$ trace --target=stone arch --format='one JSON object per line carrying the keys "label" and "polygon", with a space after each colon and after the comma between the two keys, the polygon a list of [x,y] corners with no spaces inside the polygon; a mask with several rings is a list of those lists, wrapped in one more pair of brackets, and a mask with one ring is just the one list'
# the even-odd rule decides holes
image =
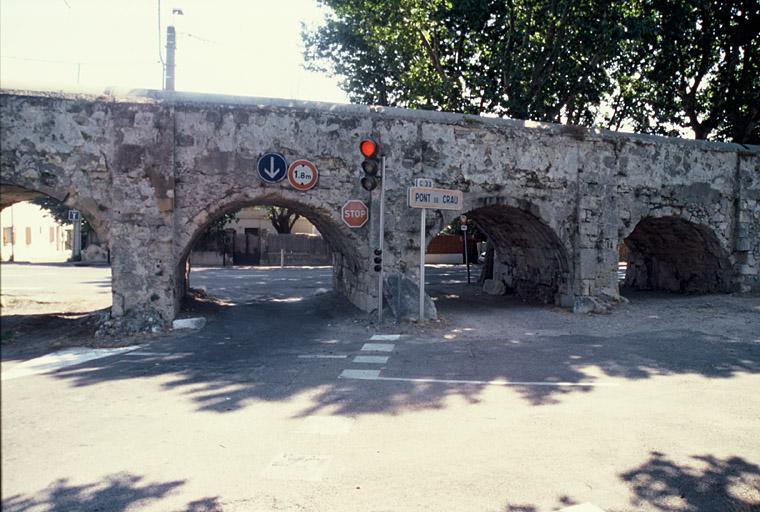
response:
{"label": "stone arch", "polygon": [[732,271],[730,253],[726,248],[727,243],[709,226],[691,221],[680,215],[650,214],[641,218],[628,232],[622,243],[628,259],[625,279],[621,286],[626,288],[638,290],[657,290],[684,293],[726,293],[731,291]]}
{"label": "stone arch", "polygon": [[[184,294],[186,283],[185,267],[187,259],[194,244],[209,225],[224,215],[246,207],[262,205],[286,207],[297,213],[308,220],[316,227],[327,243],[333,253],[333,283],[336,289],[361,309],[367,309],[369,291],[362,285],[362,274],[366,267],[367,254],[365,248],[366,242],[340,221],[338,211],[317,201],[315,196],[307,197],[302,193],[281,190],[273,191],[262,190],[260,194],[250,195],[244,192],[232,192],[225,195],[211,207],[200,209],[178,231],[178,237],[176,242],[178,290],[176,307],[179,307],[179,300]],[[357,231],[368,229],[367,225]]]}
{"label": "stone arch", "polygon": [[546,214],[540,206],[532,202],[508,196],[486,196],[482,197],[465,197],[465,206],[462,212],[445,212],[441,223],[443,227],[462,213],[470,218],[495,246],[494,278],[502,280],[517,297],[528,302],[562,304],[563,298],[572,295],[572,264],[569,256],[572,252],[572,246],[569,242],[569,238],[560,224]]}
{"label": "stone arch", "polygon": [[30,180],[25,180],[20,182],[3,179],[0,183],[0,196],[2,200],[0,204],[0,210],[19,202],[32,200],[38,197],[47,196],[57,200],[73,209],[79,210],[91,225],[99,240],[106,244],[109,244],[109,224],[101,213],[102,210],[93,199],[74,194],[54,186]]}

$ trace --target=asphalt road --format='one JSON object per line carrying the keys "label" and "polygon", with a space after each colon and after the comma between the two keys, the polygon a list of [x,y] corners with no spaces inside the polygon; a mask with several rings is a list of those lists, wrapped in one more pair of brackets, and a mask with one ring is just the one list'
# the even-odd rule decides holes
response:
{"label": "asphalt road", "polygon": [[[229,304],[200,331],[159,339],[132,352],[126,352],[43,373],[2,380],[2,503],[4,511],[171,511],[358,510],[381,511],[546,511],[589,502],[606,511],[754,510],[760,506],[760,299],[725,296],[690,297],[638,295],[610,315],[572,315],[562,310],[485,296],[462,283],[461,267],[432,268],[431,287],[443,316],[441,322],[426,327],[367,324],[366,316],[323,287],[330,270],[250,269],[248,277],[206,275],[207,292],[215,292],[210,284],[261,279],[267,292],[254,292],[243,287],[228,296]],[[398,339],[372,340],[373,334],[399,334]],[[200,274],[191,276],[193,286],[203,286]]]}

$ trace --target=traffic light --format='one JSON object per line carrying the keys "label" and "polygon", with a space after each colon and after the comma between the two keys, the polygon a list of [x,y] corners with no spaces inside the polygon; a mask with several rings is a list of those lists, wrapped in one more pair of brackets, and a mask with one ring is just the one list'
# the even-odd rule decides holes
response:
{"label": "traffic light", "polygon": [[378,180],[383,178],[378,175],[380,168],[380,163],[378,158],[380,151],[379,146],[373,139],[363,139],[360,144],[360,151],[364,158],[361,165],[365,175],[361,178],[361,184],[364,189],[368,191],[373,191],[377,186]]}
{"label": "traffic light", "polygon": [[379,273],[382,269],[382,251],[379,249],[375,249],[374,252],[374,261],[375,265],[374,266],[374,270]]}

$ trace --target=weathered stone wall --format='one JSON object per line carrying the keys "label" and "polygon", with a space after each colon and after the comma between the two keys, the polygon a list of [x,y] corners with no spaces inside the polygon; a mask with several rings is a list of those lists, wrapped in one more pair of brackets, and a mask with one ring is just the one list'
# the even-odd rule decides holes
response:
{"label": "weathered stone wall", "polygon": [[[664,288],[759,291],[760,233],[760,148],[598,132],[579,128],[439,113],[370,107],[149,92],[127,100],[5,92],[1,95],[2,163],[0,179],[4,187],[43,192],[83,211],[110,246],[113,266],[114,316],[140,318],[144,327],[168,322],[176,313],[185,285],[185,261],[195,239],[218,216],[245,206],[269,204],[290,207],[317,225],[333,252],[335,286],[360,308],[371,311],[376,305],[376,275],[371,269],[371,253],[379,237],[375,221],[353,231],[340,220],[340,207],[347,199],[360,199],[371,205],[372,219],[377,219],[378,191],[370,194],[359,186],[359,140],[369,135],[381,142],[387,162],[384,267],[390,273],[402,273],[410,283],[418,279],[419,211],[407,208],[407,188],[418,176],[432,179],[436,185],[465,192],[464,212],[430,211],[427,218],[426,242],[460,213],[467,212],[493,241],[496,251],[495,275],[524,299],[559,304],[582,312],[601,308],[618,297],[617,265],[620,243],[627,238],[648,275],[631,273],[631,281]],[[269,186],[255,176],[256,159],[267,151],[277,151],[288,159],[309,158],[320,168],[320,184],[309,192],[295,191],[285,182]],[[695,248],[707,241],[716,263],[698,268],[654,249],[664,244]]]}

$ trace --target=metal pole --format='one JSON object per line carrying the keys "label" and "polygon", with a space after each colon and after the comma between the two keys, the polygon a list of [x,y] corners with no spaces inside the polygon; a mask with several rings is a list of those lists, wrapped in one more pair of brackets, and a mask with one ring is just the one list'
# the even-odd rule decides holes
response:
{"label": "metal pole", "polygon": [[167,26],[167,32],[166,51],[167,49],[166,61],[165,84],[164,89],[170,91],[175,91],[175,60],[176,38],[175,26]]}
{"label": "metal pole", "polygon": [[421,208],[420,242],[420,269],[419,298],[419,321],[423,323],[424,319],[425,275],[425,265],[426,239],[425,235],[426,229],[426,208]]}
{"label": "metal pole", "polygon": [[384,258],[384,211],[385,189],[386,178],[385,169],[386,169],[384,155],[381,159],[381,182],[379,216],[379,246],[381,262],[380,270],[378,273],[378,322],[382,324],[383,318],[383,275],[382,258]]}
{"label": "metal pole", "polygon": [[401,278],[402,280],[400,269],[397,275],[397,287],[396,310],[396,314],[395,316],[396,324],[400,324],[401,311],[400,313],[401,305]]}
{"label": "metal pole", "polygon": [[280,268],[284,268],[284,249],[283,247],[280,251]]}
{"label": "metal pole", "polygon": [[75,261],[79,261],[81,257],[81,217],[79,214],[73,222],[73,229],[72,252],[72,259]]}
{"label": "metal pole", "polygon": [[467,236],[467,231],[463,231],[464,244],[465,260],[467,272],[467,283],[470,284],[470,274],[469,257],[468,253]]}
{"label": "metal pole", "polygon": [[13,262],[15,261],[15,255],[16,233],[16,229],[15,225],[13,211],[14,213],[14,205],[11,205],[10,209],[11,223],[11,231],[10,235],[11,241],[11,250],[10,261]]}

